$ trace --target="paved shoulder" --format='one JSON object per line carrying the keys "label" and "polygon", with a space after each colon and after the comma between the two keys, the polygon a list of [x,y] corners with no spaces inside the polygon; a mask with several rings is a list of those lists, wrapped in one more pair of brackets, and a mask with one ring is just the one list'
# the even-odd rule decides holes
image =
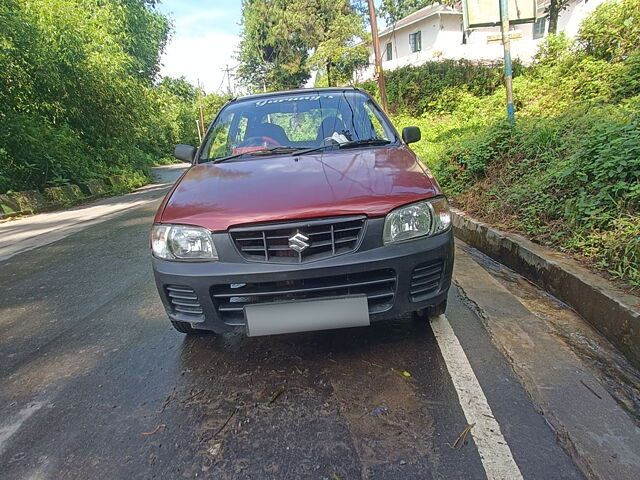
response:
{"label": "paved shoulder", "polygon": [[153,169],[157,178],[157,182],[141,188],[131,193],[115,197],[106,198],[86,205],[56,212],[38,214],[30,217],[0,223],[0,261],[5,260],[19,253],[52,243],[62,239],[80,230],[118,215],[129,209],[154,201],[165,194],[167,190],[184,170],[185,165],[170,165]]}
{"label": "paved shoulder", "polygon": [[[567,329],[569,320],[562,317],[563,305],[557,305],[556,310],[546,313],[536,312],[530,299],[527,306],[463,251],[459,249],[454,277],[456,281],[479,310],[494,343],[509,360],[513,370],[565,448],[588,475],[601,479],[618,479],[637,478],[640,473],[640,430],[630,412],[626,412],[587,365],[569,346],[569,342],[554,332],[552,321],[555,316],[563,319]],[[475,350],[479,370],[496,370],[484,360],[489,349],[476,349],[477,335],[469,338],[470,326],[457,325],[457,330],[463,338],[468,337],[463,343],[468,352]],[[602,339],[600,350],[609,349],[611,358],[604,361],[613,365],[616,351]],[[488,391],[493,389],[495,376],[485,375]],[[590,331],[588,337],[599,337],[596,332]],[[525,431],[521,428],[514,441]],[[501,405],[500,399],[494,399],[495,405]]]}

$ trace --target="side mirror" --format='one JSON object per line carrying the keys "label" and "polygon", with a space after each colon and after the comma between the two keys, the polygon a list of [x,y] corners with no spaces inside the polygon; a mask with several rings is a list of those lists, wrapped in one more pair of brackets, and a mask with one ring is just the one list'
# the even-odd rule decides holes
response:
{"label": "side mirror", "polygon": [[421,138],[421,133],[419,128],[414,126],[410,126],[404,128],[402,132],[402,138],[406,144],[418,142]]}
{"label": "side mirror", "polygon": [[189,145],[180,144],[175,146],[174,153],[174,157],[184,162],[191,163],[193,162],[194,157],[196,153],[196,148]]}

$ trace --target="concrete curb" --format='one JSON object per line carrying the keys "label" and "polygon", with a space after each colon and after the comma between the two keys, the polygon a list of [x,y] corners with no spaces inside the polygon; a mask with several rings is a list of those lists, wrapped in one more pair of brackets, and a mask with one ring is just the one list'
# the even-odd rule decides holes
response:
{"label": "concrete curb", "polygon": [[103,196],[116,195],[128,192],[142,185],[135,177],[130,179],[122,175],[113,175],[101,180],[89,181],[79,186],[72,184],[45,188],[41,193],[35,190],[0,194],[0,219],[24,215],[28,215],[58,208],[72,206],[84,201]]}
{"label": "concrete curb", "polygon": [[615,289],[609,282],[588,270],[570,257],[534,243],[520,235],[498,231],[487,224],[473,219],[463,212],[452,208],[454,233],[457,237],[490,257],[514,270],[570,306],[598,330],[630,360],[636,367],[640,369],[640,298]]}

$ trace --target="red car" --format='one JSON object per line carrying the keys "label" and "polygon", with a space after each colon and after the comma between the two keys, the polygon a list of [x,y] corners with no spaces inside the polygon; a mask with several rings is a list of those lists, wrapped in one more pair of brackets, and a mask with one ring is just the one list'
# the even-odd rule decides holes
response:
{"label": "red car", "polygon": [[220,333],[242,326],[249,336],[368,325],[372,321],[394,318],[412,311],[427,317],[445,312],[453,262],[453,238],[448,203],[434,177],[407,145],[420,139],[418,127],[406,127],[400,136],[377,104],[365,91],[353,88],[325,88],[253,95],[231,100],[218,113],[199,148],[178,144],[174,156],[192,164],[168,193],[157,212],[151,234],[154,273],[159,293],[174,328],[187,334],[208,331]]}

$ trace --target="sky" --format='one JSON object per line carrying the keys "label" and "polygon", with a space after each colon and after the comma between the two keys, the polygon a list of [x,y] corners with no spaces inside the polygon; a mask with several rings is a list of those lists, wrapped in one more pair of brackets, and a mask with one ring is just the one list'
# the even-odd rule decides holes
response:
{"label": "sky", "polygon": [[194,85],[199,81],[207,93],[226,92],[228,87],[227,77],[224,71],[227,65],[232,69],[238,63],[235,58],[240,40],[241,0],[163,0],[157,7],[161,12],[168,15],[173,21],[174,30],[161,61],[162,65],[161,74],[173,77],[183,76]]}
{"label": "sky", "polygon": [[[228,78],[225,73],[225,67],[234,68],[238,63],[236,58],[240,40],[242,0],[161,0],[157,8],[172,19],[174,26],[173,32],[161,61],[162,65],[160,74],[173,77],[183,76],[191,83],[195,85],[199,82],[207,93],[222,93],[228,90]],[[238,87],[234,85],[232,72],[231,77],[231,86],[235,93],[240,93]],[[384,27],[384,22],[379,21],[379,25]],[[380,0],[376,0],[374,4],[379,5]]]}

